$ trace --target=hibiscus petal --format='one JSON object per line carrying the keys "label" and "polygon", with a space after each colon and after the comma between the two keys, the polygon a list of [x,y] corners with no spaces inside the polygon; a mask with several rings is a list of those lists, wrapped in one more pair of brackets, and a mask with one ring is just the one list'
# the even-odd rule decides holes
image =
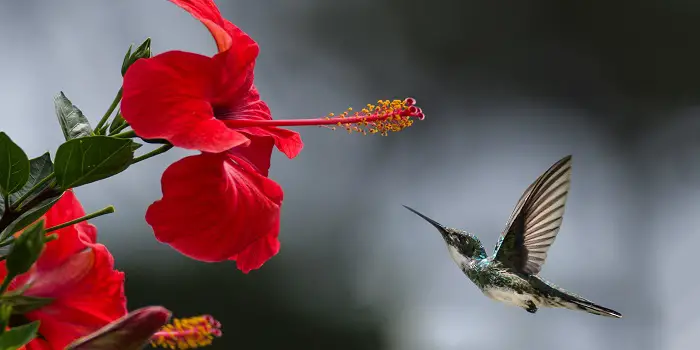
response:
{"label": "hibiscus petal", "polygon": [[[66,259],[83,250],[89,245],[96,242],[97,230],[95,226],[86,222],[82,222],[51,232],[59,237],[55,240],[50,242],[46,246],[41,259],[37,262],[37,266],[40,270],[45,266],[54,266],[61,263]],[[45,221],[44,223],[45,227],[52,227],[85,216],[85,211],[72,190],[67,190],[62,196],[47,212],[44,216]]]}
{"label": "hibiscus petal", "polygon": [[[276,127],[249,127],[239,129],[240,132],[250,135],[271,137],[274,141],[276,147],[290,159],[295,158],[303,148],[303,143],[299,134],[293,131]],[[241,102],[235,113],[236,119],[268,120],[272,119],[270,110],[267,104],[260,99],[260,95],[255,86],[252,86],[241,98]]]}
{"label": "hibiscus petal", "polygon": [[204,24],[210,32],[214,38],[220,51],[226,50],[231,46],[232,40],[231,35],[224,30],[224,20],[217,7],[213,1],[209,0],[169,0],[172,2],[182,8]]}
{"label": "hibiscus petal", "polygon": [[[245,90],[241,90],[247,87],[244,84],[241,89],[227,91],[222,88],[218,99],[222,102],[218,102],[219,107],[218,118],[223,119],[272,120],[271,112],[268,105],[260,99],[260,95],[256,87],[252,84]],[[247,127],[238,129],[242,134],[271,138],[274,142],[275,146],[290,159],[295,158],[303,148],[303,143],[299,134],[293,131],[272,126],[264,127]],[[249,72],[252,83],[253,72]]]}
{"label": "hibiscus petal", "polygon": [[139,136],[150,139],[157,138],[166,139],[176,146],[189,149],[218,153],[240,145],[245,145],[250,142],[245,136],[225,125],[214,117],[211,99],[214,93],[213,88],[225,72],[220,71],[221,65],[213,63],[212,58],[192,53],[177,51],[169,51],[151,58],[139,60],[132,65],[124,77],[121,110],[125,119]]}
{"label": "hibiscus petal", "polygon": [[[33,288],[27,289],[26,295],[34,296],[51,297],[56,299],[52,303],[37,310],[30,312],[25,315],[29,320],[41,320],[39,332],[51,345],[58,349],[62,349],[76,339],[91,333],[126,314],[126,299],[124,293],[124,273],[114,270],[114,259],[104,245],[94,244],[89,251],[81,253],[77,259],[84,259],[83,254],[91,254],[93,263],[91,269],[79,280],[75,280],[71,283],[54,284],[56,288],[52,291],[43,290],[40,296],[32,293],[38,291]],[[45,271],[42,277],[49,279],[50,271]],[[56,272],[62,271],[66,266],[56,266]]]}
{"label": "hibiscus petal", "polygon": [[[30,279],[27,281],[31,286],[26,292],[30,295],[42,297],[50,297],[55,298],[60,296],[65,292],[71,290],[72,285],[81,282],[94,266],[95,260],[95,253],[91,250],[85,250],[81,252],[73,255],[64,261],[59,265],[48,266],[44,263],[44,268],[32,271]],[[59,241],[52,241],[47,244],[47,246],[59,247]]]}
{"label": "hibiscus petal", "polygon": [[240,130],[241,133],[249,135],[248,138],[251,138],[251,135],[268,137],[272,138],[276,147],[290,159],[295,158],[301,151],[303,147],[303,143],[299,134],[293,131],[276,127],[251,127],[249,128],[245,128]]}
{"label": "hibiscus petal", "polygon": [[268,137],[245,135],[250,139],[251,143],[247,146],[243,147],[236,147],[228,151],[229,155],[236,157],[236,162],[250,165],[252,167],[252,171],[257,172],[264,176],[268,176],[269,170],[271,163],[271,155],[274,144],[274,140]]}
{"label": "hibiscus petal", "polygon": [[184,158],[170,166],[164,173],[161,181],[163,194],[163,198],[150,205],[146,214],[146,220],[152,227],[158,240],[171,246],[185,255],[198,260],[209,262],[223,261],[243,252],[252,244],[262,237],[279,231],[279,215],[283,193],[281,187],[275,182],[252,171],[249,164],[234,162],[235,158],[224,154],[203,154]]}
{"label": "hibiscus petal", "polygon": [[[53,205],[45,215],[45,227],[51,227],[82,217],[86,215],[85,211],[72,190],[66,190],[59,200]],[[96,243],[96,228],[92,225],[88,225],[91,227],[83,227],[84,231],[80,232],[89,243]],[[56,233],[61,232],[61,230],[57,230]]]}
{"label": "hibiscus petal", "polygon": [[279,230],[262,237],[250,245],[242,252],[228,259],[231,260],[235,260],[238,269],[244,273],[248,273],[252,270],[258,269],[267,261],[278,253],[280,249],[280,243],[278,239]]}
{"label": "hibiscus petal", "polygon": [[239,28],[227,20],[223,18],[215,3],[211,0],[169,0],[186,11],[205,25],[215,39],[219,52],[222,52],[231,49],[237,51],[254,49],[256,51],[258,50],[255,41]]}
{"label": "hibiscus petal", "polygon": [[18,350],[24,350],[22,349],[31,350],[54,350],[54,349],[50,343],[45,340],[35,338],[23,348],[19,348]]}
{"label": "hibiscus petal", "polygon": [[36,267],[40,270],[60,264],[66,261],[72,256],[85,249],[93,243],[85,239],[86,234],[83,232],[96,230],[93,225],[84,222],[79,224],[69,226],[62,229],[50,232],[57,235],[56,239],[47,243],[41,256],[43,258],[37,261]]}

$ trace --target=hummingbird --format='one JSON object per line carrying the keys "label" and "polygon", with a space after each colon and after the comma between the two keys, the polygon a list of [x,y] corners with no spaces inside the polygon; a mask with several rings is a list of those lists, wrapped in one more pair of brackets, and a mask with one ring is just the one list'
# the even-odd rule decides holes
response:
{"label": "hummingbird", "polygon": [[570,186],[572,157],[569,155],[556,162],[527,188],[517,203],[496,245],[492,256],[488,257],[480,240],[474,235],[465,231],[447,227],[407,206],[403,206],[421,217],[437,229],[446,243],[450,256],[468,278],[487,296],[491,299],[520,307],[535,315],[540,307],[561,308],[584,311],[592,314],[616,318],[623,317],[620,313],[596,304],[580,296],[565,290],[543,279],[539,273],[546,259],[548,250],[554,241],[562,223],[565,206]]}

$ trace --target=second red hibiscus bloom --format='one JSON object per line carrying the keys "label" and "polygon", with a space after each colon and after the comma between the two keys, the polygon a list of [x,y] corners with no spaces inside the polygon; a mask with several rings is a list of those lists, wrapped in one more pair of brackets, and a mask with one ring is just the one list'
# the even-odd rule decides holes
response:
{"label": "second red hibiscus bloom", "polygon": [[[95,243],[97,229],[86,221],[54,231],[58,238],[47,243],[43,252],[37,261],[28,272],[18,276],[10,283],[9,291],[24,289],[23,295],[33,297],[47,298],[51,300],[48,304],[25,314],[24,317],[31,321],[40,320],[39,333],[42,337],[33,340],[25,347],[29,350],[62,349],[73,341],[95,331],[126,314],[126,299],[124,293],[124,274],[114,269],[113,257],[104,245]],[[46,228],[57,225],[85,216],[85,212],[72,191],[67,191],[57,203],[44,216]],[[0,279],[4,278],[7,273],[4,260],[0,265]]]}

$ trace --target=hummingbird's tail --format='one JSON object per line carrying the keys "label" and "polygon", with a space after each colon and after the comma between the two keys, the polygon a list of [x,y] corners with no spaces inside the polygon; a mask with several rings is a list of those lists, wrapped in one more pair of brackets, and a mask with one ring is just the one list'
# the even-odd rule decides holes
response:
{"label": "hummingbird's tail", "polygon": [[615,318],[620,318],[623,316],[618,312],[596,304],[591,301],[555,285],[537,276],[530,276],[529,280],[537,290],[543,291],[553,299],[551,301],[553,305],[549,305],[547,306],[562,307],[573,310],[585,311],[592,314]]}
{"label": "hummingbird's tail", "polygon": [[567,307],[573,310],[578,310],[587,312],[592,314],[609,317],[617,318],[621,318],[622,314],[611,309],[609,309],[582,298],[578,298],[570,295],[567,299],[568,304]]}

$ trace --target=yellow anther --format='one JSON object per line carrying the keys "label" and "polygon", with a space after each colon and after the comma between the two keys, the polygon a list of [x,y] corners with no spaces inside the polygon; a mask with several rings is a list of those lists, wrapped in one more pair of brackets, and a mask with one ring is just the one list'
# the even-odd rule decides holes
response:
{"label": "yellow anther", "polygon": [[210,316],[199,316],[185,319],[176,319],[170,324],[165,326],[151,338],[151,346],[173,349],[194,349],[212,344],[213,338],[221,335],[220,324]]}
{"label": "yellow anther", "polygon": [[409,127],[413,124],[413,118],[419,117],[422,118],[422,114],[419,109],[413,106],[416,100],[408,99],[406,100],[378,100],[376,104],[368,104],[358,112],[351,113],[353,109],[351,108],[339,115],[329,114],[330,119],[335,119],[338,127],[343,127],[348,133],[357,132],[364,135],[371,134],[379,134],[385,136],[390,132],[397,132]]}

